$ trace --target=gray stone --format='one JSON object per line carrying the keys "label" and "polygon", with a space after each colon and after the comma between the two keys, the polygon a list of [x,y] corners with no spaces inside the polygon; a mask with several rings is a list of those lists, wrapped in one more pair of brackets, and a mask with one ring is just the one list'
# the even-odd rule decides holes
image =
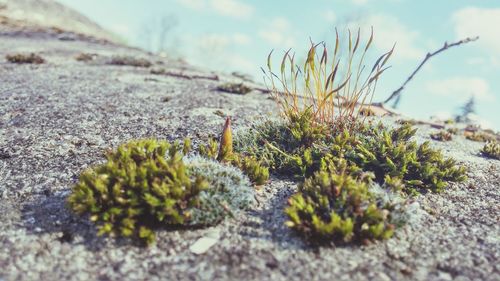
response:
{"label": "gray stone", "polygon": [[[444,149],[444,153],[457,159],[469,169],[469,181],[452,185],[444,193],[423,195],[415,198],[415,220],[398,230],[393,238],[366,246],[352,246],[313,248],[285,226],[284,206],[289,195],[296,191],[295,182],[274,178],[257,192],[255,205],[248,211],[217,225],[220,236],[218,243],[200,256],[188,250],[201,237],[209,237],[207,229],[158,230],[156,245],[148,248],[137,247],[125,240],[97,236],[95,226],[84,217],[78,217],[66,208],[65,200],[82,170],[104,161],[103,152],[131,139],[151,137],[173,140],[190,136],[196,145],[210,135],[220,133],[224,119],[213,113],[217,110],[231,113],[235,130],[276,111],[275,104],[262,93],[255,91],[243,96],[213,91],[220,83],[240,80],[234,76],[217,73],[219,80],[183,78],[150,74],[148,69],[104,64],[112,55],[125,55],[144,58],[173,72],[209,76],[214,74],[178,61],[161,58],[139,50],[89,37],[65,35],[75,41],[61,41],[55,33],[42,27],[0,25],[0,210],[0,280],[269,280],[367,280],[371,279],[414,280],[440,280],[458,277],[462,280],[500,280],[500,250],[498,217],[500,202],[500,161],[485,159],[477,154],[482,145],[459,136],[447,143],[431,142],[434,147]],[[6,54],[21,52],[37,52],[48,61],[41,65],[18,65],[7,63],[3,58]],[[77,61],[73,58],[80,53],[98,53],[96,60],[88,63]],[[420,142],[427,140],[432,129],[420,124],[416,139]],[[395,119],[386,118],[384,122],[392,125]],[[37,3],[52,2],[32,0]]]}

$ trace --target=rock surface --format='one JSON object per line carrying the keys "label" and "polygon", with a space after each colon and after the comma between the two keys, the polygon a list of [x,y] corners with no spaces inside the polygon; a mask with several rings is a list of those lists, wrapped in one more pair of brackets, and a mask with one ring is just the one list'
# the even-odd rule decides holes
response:
{"label": "rock surface", "polygon": [[[392,239],[365,246],[349,246],[333,248],[311,248],[284,226],[285,218],[282,211],[288,197],[296,188],[293,182],[272,178],[270,183],[258,190],[257,202],[251,210],[212,229],[166,229],[159,231],[156,245],[149,248],[137,247],[125,240],[96,236],[96,228],[86,219],[75,216],[65,206],[66,196],[82,170],[103,160],[103,151],[133,138],[153,137],[172,140],[190,136],[195,140],[201,140],[220,131],[224,119],[217,115],[217,110],[233,116],[234,128],[241,128],[256,118],[275,112],[276,108],[264,94],[255,91],[243,96],[215,91],[216,86],[228,81],[240,82],[239,78],[196,69],[178,61],[160,58],[138,50],[66,31],[65,37],[42,26],[35,30],[2,24],[0,41],[0,280],[500,280],[500,161],[484,159],[477,153],[482,145],[457,136],[452,142],[432,144],[468,167],[470,179],[464,183],[452,185],[442,194],[425,194],[414,199],[418,210],[412,223],[397,231]],[[152,75],[149,68],[109,65],[110,57],[121,55],[150,60],[154,65],[150,68],[164,68],[170,73],[183,75]],[[40,65],[19,65],[5,62],[5,55],[20,52],[36,52],[48,61]],[[192,253],[189,248],[202,237],[208,236],[215,231],[220,234],[217,243],[200,255]],[[431,129],[427,126],[419,126],[418,141],[428,140]],[[79,53],[97,54],[92,61],[85,62],[74,60]],[[186,75],[196,75],[200,78],[187,79]]]}
{"label": "rock surface", "polygon": [[92,36],[114,42],[119,41],[118,37],[108,32],[81,14],[71,9],[52,0],[0,0],[0,22],[2,27],[5,26],[16,27],[17,31],[24,30],[36,30],[40,31],[45,28],[45,34],[47,31],[59,33],[72,32],[79,35]]}

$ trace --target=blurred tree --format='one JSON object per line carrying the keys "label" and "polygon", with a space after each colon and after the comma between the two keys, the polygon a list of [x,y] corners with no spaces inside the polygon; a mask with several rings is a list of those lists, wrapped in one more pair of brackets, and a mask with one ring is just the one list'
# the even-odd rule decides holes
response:
{"label": "blurred tree", "polygon": [[456,115],[455,120],[457,122],[463,122],[467,123],[471,121],[470,117],[472,116],[470,115],[476,114],[476,108],[474,96],[470,96],[472,97],[460,108],[460,114]]}
{"label": "blurred tree", "polygon": [[143,47],[151,52],[160,53],[166,52],[169,47],[169,43],[176,41],[172,39],[173,37],[173,32],[178,25],[179,21],[177,16],[173,14],[169,14],[154,18],[152,18],[143,24],[140,30],[139,39]]}

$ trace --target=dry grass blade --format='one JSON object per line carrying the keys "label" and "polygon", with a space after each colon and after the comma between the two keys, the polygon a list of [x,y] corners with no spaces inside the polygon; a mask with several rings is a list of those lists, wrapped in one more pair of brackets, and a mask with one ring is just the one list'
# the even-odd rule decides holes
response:
{"label": "dry grass blade", "polygon": [[272,69],[272,50],[267,59],[267,71],[263,70],[269,90],[280,107],[282,115],[289,119],[305,111],[311,111],[314,119],[314,124],[325,124],[344,129],[351,129],[350,124],[355,124],[360,112],[354,109],[361,107],[368,99],[371,103],[376,87],[376,83],[380,77],[389,67],[385,66],[393,53],[394,47],[376,60],[369,73],[366,73],[365,59],[368,51],[372,45],[374,38],[373,27],[364,48],[359,48],[362,43],[362,37],[360,28],[354,36],[348,29],[348,46],[347,53],[343,59],[340,53],[342,41],[336,28],[335,31],[335,44],[333,52],[333,56],[329,56],[327,47],[324,42],[316,43],[312,42],[302,68],[295,64],[295,55],[290,48],[285,52],[281,60],[279,74],[274,73]]}

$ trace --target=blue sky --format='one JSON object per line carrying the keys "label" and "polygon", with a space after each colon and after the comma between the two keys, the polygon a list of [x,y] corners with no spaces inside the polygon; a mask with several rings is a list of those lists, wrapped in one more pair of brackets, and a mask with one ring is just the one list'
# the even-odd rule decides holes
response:
{"label": "blue sky", "polygon": [[293,47],[299,57],[306,52],[310,38],[316,42],[333,40],[333,30],[336,25],[340,29],[361,27],[367,39],[370,25],[375,29],[374,47],[371,51],[374,57],[386,51],[396,42],[397,46],[391,61],[392,68],[385,73],[378,86],[375,100],[382,100],[401,84],[428,52],[440,48],[445,41],[453,42],[466,37],[480,36],[479,41],[451,49],[431,59],[404,91],[399,110],[408,115],[420,118],[427,118],[432,115],[443,116],[453,115],[471,96],[475,97],[477,110],[482,122],[496,129],[500,129],[500,35],[500,0],[419,0],[319,0],[313,1],[251,0],[58,0],[79,11],[109,30],[123,38],[128,44],[157,51],[160,45],[156,40],[162,21],[171,28],[165,37],[165,43],[162,48],[167,55],[184,58],[191,63],[211,69],[229,72],[236,71],[252,74],[257,80],[261,80],[260,67],[266,64],[267,55],[272,48],[278,53]]}

